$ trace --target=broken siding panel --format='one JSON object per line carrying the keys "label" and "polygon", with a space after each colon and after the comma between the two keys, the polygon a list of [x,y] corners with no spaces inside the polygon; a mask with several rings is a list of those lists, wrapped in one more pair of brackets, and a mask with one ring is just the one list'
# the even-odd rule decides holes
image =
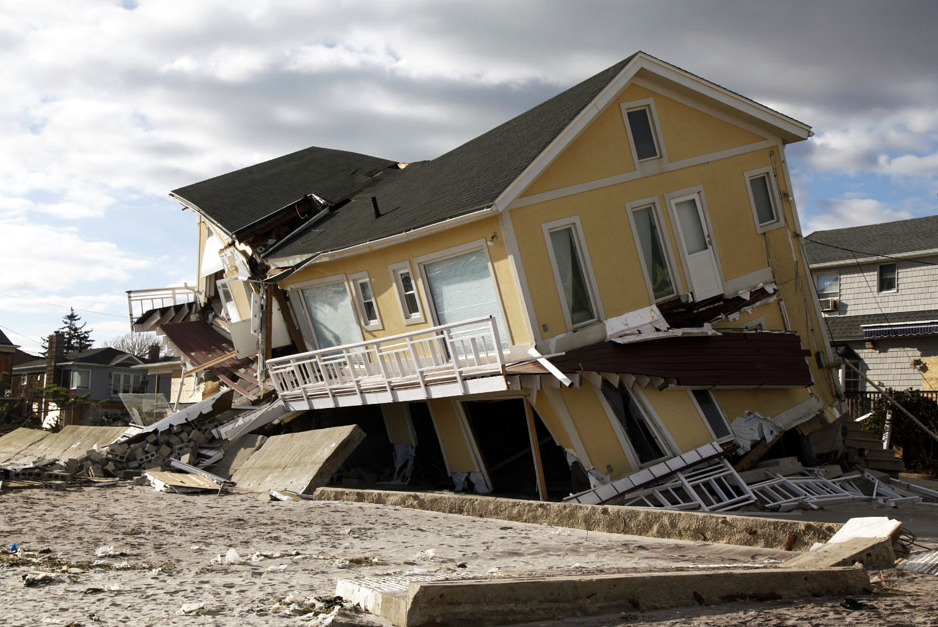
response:
{"label": "broken siding panel", "polygon": [[611,421],[616,418],[607,415],[600,400],[601,392],[591,383],[584,383],[581,387],[561,388],[560,396],[581,438],[594,468],[602,474],[609,474],[614,477],[623,475],[634,470],[631,465]]}
{"label": "broken siding panel", "polygon": [[687,390],[672,390],[660,391],[649,387],[642,390],[646,400],[653,410],[664,427],[668,432],[681,453],[695,449],[714,440],[689,395]]}

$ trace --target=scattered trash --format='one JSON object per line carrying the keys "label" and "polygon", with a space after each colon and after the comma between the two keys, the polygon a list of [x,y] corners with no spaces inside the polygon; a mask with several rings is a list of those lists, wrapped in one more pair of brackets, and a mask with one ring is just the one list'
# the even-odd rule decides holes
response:
{"label": "scattered trash", "polygon": [[176,611],[176,615],[190,615],[200,613],[206,606],[205,602],[199,601],[201,602],[187,603],[182,605],[180,609]]}
{"label": "scattered trash", "polygon": [[938,550],[929,551],[919,552],[911,555],[906,559],[900,562],[896,565],[896,569],[926,574],[938,575]]}
{"label": "scattered trash", "polygon": [[486,571],[486,574],[496,574],[499,572],[499,568],[497,567],[493,567]]}
{"label": "scattered trash", "polygon": [[104,557],[111,556],[115,555],[114,547],[105,545],[97,548],[94,554],[98,557]]}
{"label": "scattered trash", "polygon": [[59,576],[51,573],[43,572],[35,572],[33,573],[22,574],[22,578],[25,586],[30,587],[40,585],[44,585],[57,583],[61,583],[64,581]]}
{"label": "scattered trash", "polygon": [[224,563],[230,565],[243,563],[244,561],[236,549],[232,548],[229,548],[226,554],[224,559]]}
{"label": "scattered trash", "polygon": [[877,606],[860,601],[851,597],[846,597],[840,604],[840,606],[851,611],[864,610],[875,610]]}
{"label": "scattered trash", "polygon": [[15,543],[8,548],[0,547],[0,554],[15,554],[18,550],[19,544]]}

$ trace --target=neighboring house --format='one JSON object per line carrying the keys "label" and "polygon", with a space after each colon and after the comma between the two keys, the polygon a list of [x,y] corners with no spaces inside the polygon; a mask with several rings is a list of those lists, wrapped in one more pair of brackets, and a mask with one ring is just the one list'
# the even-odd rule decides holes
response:
{"label": "neighboring house", "polygon": [[[87,396],[89,403],[80,405],[71,410],[65,418],[65,424],[87,424],[106,418],[116,417],[125,413],[119,395],[123,393],[156,393],[157,378],[148,376],[138,368],[145,360],[117,349],[108,347],[71,352],[57,358],[41,358],[23,363],[13,368],[13,395],[28,398],[33,404],[33,411],[45,419],[58,416],[56,408],[45,401],[37,390],[49,385],[56,385],[68,389],[73,397]],[[49,356],[54,355],[54,345],[50,338]]]}
{"label": "neighboring house", "polygon": [[[815,232],[806,238],[805,248],[823,312],[834,344],[846,347],[845,358],[859,367],[868,378],[894,389],[938,390],[938,216]],[[845,367],[842,371],[843,388],[848,397],[874,392],[873,388],[855,372]]]}
{"label": "neighboring house", "polygon": [[173,191],[173,196],[199,215],[199,284],[187,293],[171,287],[158,303],[146,292],[129,292],[134,329],[163,332],[193,376],[230,383],[247,397],[260,397],[272,380],[280,399],[292,410],[319,410],[317,424],[357,421],[371,436],[384,438],[397,466],[437,457],[457,487],[525,493],[538,452],[548,480],[602,484],[714,441],[733,441],[730,423],[752,412],[774,420],[782,430],[840,416],[834,359],[806,268],[784,151],[785,144],[809,138],[810,127],[708,81],[640,52],[434,160],[409,164],[323,148],[310,148]]}

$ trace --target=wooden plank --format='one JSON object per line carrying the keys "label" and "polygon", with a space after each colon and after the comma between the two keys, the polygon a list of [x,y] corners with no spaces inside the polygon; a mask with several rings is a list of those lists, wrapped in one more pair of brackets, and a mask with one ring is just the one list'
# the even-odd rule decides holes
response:
{"label": "wooden plank", "polygon": [[748,454],[744,456],[742,460],[735,465],[735,470],[739,472],[747,470],[753,466],[768,452],[770,448],[782,438],[784,431],[780,431],[771,441],[762,441],[750,450]]}
{"label": "wooden plank", "polygon": [[298,351],[304,351],[306,346],[301,333],[293,318],[292,314],[282,290],[277,287],[273,286],[272,293],[280,308],[282,316],[286,326],[292,342]]}
{"label": "wooden plank", "polygon": [[534,420],[533,410],[529,399],[526,395],[523,400],[529,438],[531,446],[534,461],[538,490],[541,501],[547,501],[548,497],[541,456],[539,442],[536,433],[536,426]]}

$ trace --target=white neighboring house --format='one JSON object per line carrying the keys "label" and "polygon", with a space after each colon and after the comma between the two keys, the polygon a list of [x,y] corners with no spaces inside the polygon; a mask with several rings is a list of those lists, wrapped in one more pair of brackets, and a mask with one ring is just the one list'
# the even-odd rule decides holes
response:
{"label": "white neighboring house", "polygon": [[[805,248],[821,307],[830,331],[833,345],[841,347],[845,360],[853,361],[872,380],[895,389],[911,389],[935,392],[938,399],[938,215],[887,223],[814,232],[805,238]],[[851,369],[843,368],[842,383],[848,398],[876,391]]]}

